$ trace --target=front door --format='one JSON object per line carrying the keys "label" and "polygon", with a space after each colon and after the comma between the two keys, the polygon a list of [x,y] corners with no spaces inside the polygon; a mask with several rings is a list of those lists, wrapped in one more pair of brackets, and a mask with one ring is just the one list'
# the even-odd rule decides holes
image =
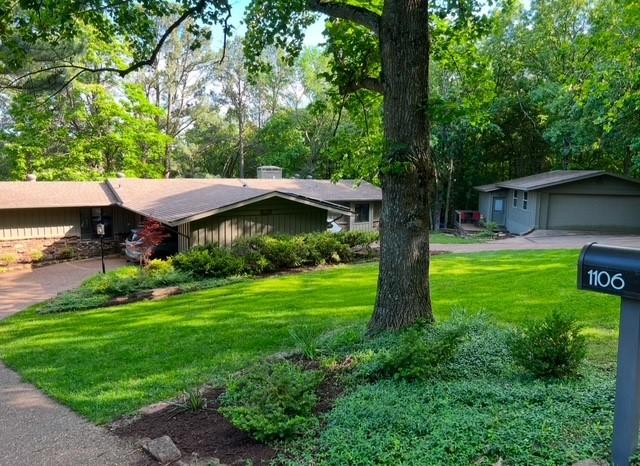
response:
{"label": "front door", "polygon": [[505,197],[494,197],[493,199],[492,212],[492,216],[491,221],[495,223],[499,226],[503,226],[505,222]]}

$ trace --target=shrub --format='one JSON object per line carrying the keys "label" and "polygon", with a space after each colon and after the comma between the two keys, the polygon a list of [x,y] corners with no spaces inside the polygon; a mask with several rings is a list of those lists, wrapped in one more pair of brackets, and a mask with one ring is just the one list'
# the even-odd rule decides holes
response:
{"label": "shrub", "polygon": [[94,294],[100,295],[117,296],[123,296],[131,293],[139,289],[139,282],[141,278],[141,270],[135,266],[127,266],[116,270],[110,271],[105,274],[99,274],[85,281],[80,287]]}
{"label": "shrub", "polygon": [[256,242],[250,239],[240,239],[233,245],[232,250],[233,254],[240,258],[244,261],[244,267],[246,272],[253,275],[260,274],[267,270],[271,269],[271,264],[267,258],[261,253]]}
{"label": "shrub", "polygon": [[296,237],[283,236],[269,237],[262,237],[254,238],[252,243],[256,249],[266,258],[269,264],[267,271],[275,271],[279,270],[299,267],[303,265],[308,254],[303,237],[298,236]]}
{"label": "shrub", "polygon": [[17,256],[13,254],[5,254],[1,256],[0,257],[0,265],[6,266],[14,264],[17,262]]}
{"label": "shrub", "polygon": [[174,272],[175,268],[170,260],[152,259],[145,265],[144,269],[149,276],[165,275]]}
{"label": "shrub", "polygon": [[72,259],[77,256],[76,255],[76,251],[72,248],[70,247],[66,247],[60,251],[57,256],[59,260],[67,260]]}
{"label": "shrub", "polygon": [[215,246],[197,247],[177,255],[172,258],[172,263],[175,268],[183,272],[191,273],[196,276],[205,277],[223,278],[244,273],[245,268],[243,259],[236,256],[228,249],[222,248]]}
{"label": "shrub", "polygon": [[580,366],[586,355],[586,338],[581,333],[582,328],[573,316],[555,311],[542,320],[530,322],[525,328],[515,334],[511,343],[511,349],[515,362],[536,377],[541,378],[560,378],[576,376]]}
{"label": "shrub", "polygon": [[459,326],[448,329],[424,328],[419,324],[403,332],[399,344],[387,352],[383,352],[380,364],[380,375],[384,377],[391,377],[410,381],[417,380],[424,380],[434,377],[447,377],[447,366],[453,359],[460,345],[464,332]]}
{"label": "shrub", "polygon": [[379,240],[379,233],[370,231],[346,231],[335,234],[335,238],[342,243],[350,247],[361,246],[366,246],[370,244]]}
{"label": "shrub", "polygon": [[44,260],[45,256],[43,252],[41,251],[33,251],[29,254],[31,261],[31,262],[38,263]]}
{"label": "shrub", "polygon": [[307,256],[304,261],[311,265],[316,265],[328,263],[338,263],[350,260],[351,256],[351,252],[349,246],[338,239],[335,234],[327,233],[318,233],[316,234],[309,234],[304,236],[303,240],[307,246],[306,251]]}
{"label": "shrub", "polygon": [[221,404],[220,412],[236,427],[250,434],[258,441],[265,441],[285,438],[305,432],[317,422],[312,412],[317,401],[315,391],[322,379],[318,371],[305,371],[290,362],[275,362],[275,363],[256,365],[249,371],[232,380],[220,400]]}

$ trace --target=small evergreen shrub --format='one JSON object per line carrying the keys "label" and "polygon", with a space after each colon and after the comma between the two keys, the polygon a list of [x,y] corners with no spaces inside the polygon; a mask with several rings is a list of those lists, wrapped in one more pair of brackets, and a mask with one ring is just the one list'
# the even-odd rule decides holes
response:
{"label": "small evergreen shrub", "polygon": [[443,378],[447,377],[447,366],[454,358],[464,335],[464,330],[459,327],[447,329],[440,329],[435,327],[424,328],[419,324],[403,332],[399,343],[386,352],[382,352],[379,375],[387,378],[391,377],[409,381],[429,379],[435,377]]}
{"label": "small evergreen shrub", "polygon": [[544,319],[531,322],[523,329],[515,333],[510,346],[513,357],[516,363],[537,378],[563,378],[576,376],[582,362],[586,355],[586,338],[581,333],[582,328],[577,322],[574,316],[554,311]]}
{"label": "small evergreen shrub", "polygon": [[240,239],[232,246],[232,253],[243,259],[244,263],[245,272],[252,275],[258,275],[272,268],[269,261],[260,251],[256,243],[250,239]]}
{"label": "small evergreen shrub", "polygon": [[227,386],[227,390],[220,398],[221,405],[220,412],[236,427],[250,434],[258,441],[266,441],[285,438],[300,434],[312,427],[317,421],[313,414],[317,399],[315,391],[322,379],[319,371],[305,371],[291,362],[276,362],[274,363],[257,365],[247,372],[232,380]]}
{"label": "small evergreen shrub", "polygon": [[336,239],[342,243],[350,247],[361,246],[366,246],[370,244],[379,240],[379,233],[374,231],[346,231],[335,234]]}
{"label": "small evergreen shrub", "polygon": [[245,268],[243,259],[233,254],[231,250],[214,246],[196,247],[188,251],[177,255],[172,258],[172,264],[178,270],[184,272],[191,273],[195,276],[221,278],[244,273]]}
{"label": "small evergreen shrub", "polygon": [[311,265],[330,264],[351,261],[351,252],[349,246],[341,241],[334,234],[326,233],[318,233],[316,234],[309,234],[304,236],[304,240],[307,245],[307,253],[306,262]]}

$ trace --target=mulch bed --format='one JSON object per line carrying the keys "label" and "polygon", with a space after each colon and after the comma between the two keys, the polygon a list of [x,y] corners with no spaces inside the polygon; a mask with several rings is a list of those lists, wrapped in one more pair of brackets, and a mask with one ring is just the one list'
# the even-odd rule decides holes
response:
{"label": "mulch bed", "polygon": [[255,465],[268,465],[275,456],[275,451],[271,448],[256,441],[229,423],[217,410],[219,405],[217,399],[223,391],[219,389],[211,389],[204,394],[208,401],[208,409],[195,412],[176,410],[175,406],[169,406],[151,414],[142,415],[127,425],[114,428],[114,434],[128,439],[138,440],[145,437],[153,439],[165,435],[170,436],[185,458],[195,454],[200,458],[218,458],[222,463],[229,464],[244,460],[249,460]]}
{"label": "mulch bed", "polygon": [[[209,389],[203,393],[208,402],[206,410],[194,412],[177,409],[173,404],[136,417],[132,422],[117,422],[111,430],[117,435],[126,439],[136,441],[146,437],[152,439],[166,435],[170,437],[183,454],[183,458],[194,456],[201,458],[217,458],[224,464],[243,464],[249,459],[254,466],[267,466],[277,454],[273,448],[258,442],[245,433],[237,429],[218,412],[218,398],[223,389]],[[317,416],[331,410],[337,398],[342,394],[343,390],[336,373],[328,372],[317,390],[318,402],[314,411]],[[294,355],[288,359],[308,370],[319,370],[318,362]],[[137,466],[146,466],[156,464],[151,459]]]}

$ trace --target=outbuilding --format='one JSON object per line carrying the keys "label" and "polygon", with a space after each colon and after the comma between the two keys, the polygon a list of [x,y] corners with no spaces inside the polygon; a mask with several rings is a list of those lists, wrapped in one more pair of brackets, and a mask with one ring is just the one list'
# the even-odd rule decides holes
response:
{"label": "outbuilding", "polygon": [[525,234],[534,230],[569,230],[620,233],[640,233],[640,180],[598,170],[557,170],[525,177],[474,187],[479,193],[479,211],[487,221],[492,222],[514,234]]}

